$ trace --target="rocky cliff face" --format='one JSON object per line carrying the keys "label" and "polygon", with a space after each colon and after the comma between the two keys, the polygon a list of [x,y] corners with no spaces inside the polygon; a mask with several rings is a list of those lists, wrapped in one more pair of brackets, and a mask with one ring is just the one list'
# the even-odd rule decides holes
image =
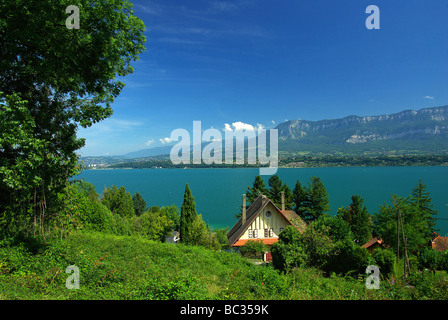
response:
{"label": "rocky cliff face", "polygon": [[371,141],[399,139],[425,139],[436,136],[441,137],[448,137],[448,105],[443,107],[427,108],[416,111],[412,110],[408,110],[389,115],[369,116],[350,116],[340,119],[313,121],[299,120],[289,121],[282,123],[277,126],[280,140],[297,140],[297,142],[310,143],[314,143],[319,142],[329,144],[362,144]]}

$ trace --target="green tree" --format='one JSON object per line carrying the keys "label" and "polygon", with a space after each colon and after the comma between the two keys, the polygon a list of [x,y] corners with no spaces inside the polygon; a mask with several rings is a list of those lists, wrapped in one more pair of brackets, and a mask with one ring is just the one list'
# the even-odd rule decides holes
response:
{"label": "green tree", "polygon": [[410,201],[415,205],[417,209],[423,217],[427,224],[428,239],[430,239],[433,233],[439,230],[435,228],[436,223],[436,219],[434,216],[438,215],[437,211],[433,209],[432,199],[431,198],[429,192],[426,191],[426,186],[420,178],[416,186],[412,189]]}
{"label": "green tree", "polygon": [[158,210],[159,211],[150,211],[143,213],[140,217],[136,217],[136,223],[135,228],[137,233],[148,237],[149,239],[164,242],[166,237],[167,237],[172,229],[174,224],[172,220],[162,211]]}
{"label": "green tree", "polygon": [[124,83],[118,79],[133,72],[131,64],[144,49],[144,23],[134,15],[131,2],[126,0],[106,1],[87,0],[77,3],[80,10],[81,29],[68,29],[65,24],[67,16],[65,8],[74,3],[68,0],[2,0],[0,4],[0,197],[0,214],[3,218],[3,232],[15,232],[21,228],[34,233],[38,230],[43,235],[46,222],[62,220],[60,216],[62,199],[67,196],[67,180],[78,172],[78,156],[75,152],[84,145],[84,140],[76,136],[78,126],[87,127],[112,115],[111,104],[124,87]]}
{"label": "green tree", "polygon": [[339,208],[337,214],[340,217],[347,222],[354,236],[354,240],[361,245],[365,243],[371,239],[372,230],[372,226],[371,217],[368,213],[366,206],[363,206],[365,200],[358,195],[353,195],[351,199],[352,201],[350,205],[346,208]]}
{"label": "green tree", "polygon": [[[200,229],[198,222],[194,221],[197,219],[197,214],[195,206],[195,202],[190,189],[187,182],[185,187],[184,198],[181,208],[180,223],[180,242],[187,244],[194,244],[195,241],[193,231],[193,225],[195,224],[196,229]],[[200,232],[196,230],[196,233],[200,233]]]}
{"label": "green tree", "polygon": [[285,210],[292,210],[293,208],[293,194],[287,184],[285,183],[283,186],[282,191],[284,192],[285,206]]}
{"label": "green tree", "polygon": [[425,219],[416,205],[412,202],[410,197],[403,198],[393,194],[391,198],[392,206],[386,203],[380,207],[379,212],[374,215],[373,223],[374,227],[374,232],[380,237],[397,253],[397,245],[399,245],[401,257],[405,248],[405,244],[403,240],[403,232],[406,243],[406,247],[409,253],[415,253],[423,246],[427,245],[428,241],[428,227]]}
{"label": "green tree", "polygon": [[254,202],[259,195],[268,195],[268,190],[266,189],[264,181],[260,175],[257,175],[254,180],[253,185],[251,188],[250,185],[247,189],[246,194],[248,205]]}
{"label": "green tree", "polygon": [[105,189],[103,197],[100,201],[109,208],[111,212],[118,215],[122,217],[131,217],[135,215],[132,198],[130,193],[126,191],[124,185],[119,188],[113,184],[112,188]]}
{"label": "green tree", "polygon": [[179,231],[180,225],[180,219],[179,208],[174,205],[170,205],[172,206],[165,206],[159,209],[169,218],[169,219],[173,221],[173,229],[177,231]]}
{"label": "green tree", "polygon": [[139,216],[143,214],[147,209],[146,205],[148,204],[146,202],[139,192],[137,192],[132,196],[132,200],[135,212],[135,215]]}
{"label": "green tree", "polygon": [[323,183],[319,177],[311,177],[310,181],[305,189],[306,197],[303,208],[304,212],[303,214],[306,222],[310,222],[315,220],[319,218],[323,214],[330,210],[329,199],[328,194],[325,187]]}
{"label": "green tree", "polygon": [[277,174],[271,176],[268,181],[268,184],[270,188],[268,193],[268,197],[277,207],[281,207],[281,193],[283,190],[283,184],[281,180]]}
{"label": "green tree", "polygon": [[249,240],[242,246],[240,250],[242,255],[251,258],[263,259],[263,255],[267,250],[267,246],[260,240]]}
{"label": "green tree", "polygon": [[305,252],[303,237],[301,233],[297,229],[292,226],[287,226],[279,235],[279,241],[273,244],[271,248],[271,252],[273,260],[273,264],[274,268],[284,271],[287,271],[295,267],[300,267],[305,266],[307,260],[307,256]]}
{"label": "green tree", "polygon": [[293,200],[294,210],[302,219],[306,219],[304,207],[307,197],[306,191],[302,186],[299,180],[297,180],[295,186],[293,190]]}

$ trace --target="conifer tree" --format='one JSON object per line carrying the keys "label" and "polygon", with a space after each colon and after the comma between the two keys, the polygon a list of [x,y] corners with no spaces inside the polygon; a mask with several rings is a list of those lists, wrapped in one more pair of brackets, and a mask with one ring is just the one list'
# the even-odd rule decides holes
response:
{"label": "conifer tree", "polygon": [[195,222],[195,219],[197,219],[197,214],[195,206],[195,202],[188,184],[187,182],[185,189],[183,203],[181,207],[180,226],[180,242],[186,244],[193,244],[194,242],[193,235],[192,235]]}
{"label": "conifer tree", "polygon": [[308,222],[313,221],[319,218],[323,214],[329,211],[330,208],[328,194],[324,185],[319,177],[311,177],[310,181],[308,185],[305,189],[306,195],[306,199],[304,205],[304,211],[305,221]]}
{"label": "conifer tree", "polygon": [[266,195],[268,194],[268,190],[266,189],[265,184],[261,176],[257,175],[255,178],[254,182],[252,187],[248,187],[246,193],[247,201],[248,205],[254,202],[259,195]]}
{"label": "conifer tree", "polygon": [[293,208],[293,194],[287,184],[286,183],[283,185],[283,189],[285,201],[285,209],[288,210],[292,210]]}
{"label": "conifer tree", "polygon": [[432,200],[428,192],[426,192],[426,186],[420,178],[416,186],[412,189],[411,194],[411,203],[413,203],[421,214],[426,222],[428,227],[428,238],[430,238],[433,232],[438,231],[438,229],[435,229],[436,220],[437,219],[433,217],[439,213],[435,210],[433,208]]}
{"label": "conifer tree", "polygon": [[302,186],[299,180],[297,180],[293,192],[293,200],[294,210],[303,220],[305,217],[305,212],[304,208],[305,202],[307,197],[305,189]]}
{"label": "conifer tree", "polygon": [[272,175],[268,181],[268,182],[270,189],[268,195],[269,199],[274,202],[275,205],[279,207],[281,206],[281,193],[283,190],[283,184],[278,175]]}
{"label": "conifer tree", "polygon": [[146,202],[139,192],[137,192],[133,195],[132,199],[134,207],[135,213],[135,215],[139,216],[143,214],[147,209],[147,204]]}
{"label": "conifer tree", "polygon": [[363,244],[370,240],[372,231],[372,225],[370,216],[368,213],[366,206],[363,206],[364,202],[364,199],[358,195],[354,195],[351,197],[352,203],[346,208],[342,208],[338,209],[338,214],[343,220],[347,222],[354,236],[354,240],[360,244]]}

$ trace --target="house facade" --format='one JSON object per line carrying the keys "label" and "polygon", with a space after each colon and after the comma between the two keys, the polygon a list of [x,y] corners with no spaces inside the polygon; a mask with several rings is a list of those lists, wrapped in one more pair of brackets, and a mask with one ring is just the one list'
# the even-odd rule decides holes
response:
{"label": "house facade", "polygon": [[293,210],[285,210],[284,201],[284,196],[282,193],[282,208],[278,208],[270,199],[263,195],[258,196],[256,200],[246,209],[246,198],[243,194],[243,211],[241,217],[232,228],[227,235],[230,247],[241,247],[248,241],[255,240],[260,241],[269,246],[278,241],[278,237],[282,230],[289,225],[293,225],[297,228],[302,231],[306,228],[306,224]]}

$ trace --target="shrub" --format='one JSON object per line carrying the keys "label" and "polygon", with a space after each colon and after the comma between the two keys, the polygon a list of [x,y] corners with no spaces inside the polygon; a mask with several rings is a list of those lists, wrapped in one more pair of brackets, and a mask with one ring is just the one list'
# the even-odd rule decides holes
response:
{"label": "shrub", "polygon": [[242,255],[247,257],[254,258],[262,258],[265,251],[266,253],[267,249],[267,246],[260,240],[249,240],[241,247],[241,251]]}
{"label": "shrub", "polygon": [[380,270],[382,277],[386,277],[393,273],[395,269],[396,257],[394,253],[391,250],[387,249],[377,249],[373,252],[372,256]]}

